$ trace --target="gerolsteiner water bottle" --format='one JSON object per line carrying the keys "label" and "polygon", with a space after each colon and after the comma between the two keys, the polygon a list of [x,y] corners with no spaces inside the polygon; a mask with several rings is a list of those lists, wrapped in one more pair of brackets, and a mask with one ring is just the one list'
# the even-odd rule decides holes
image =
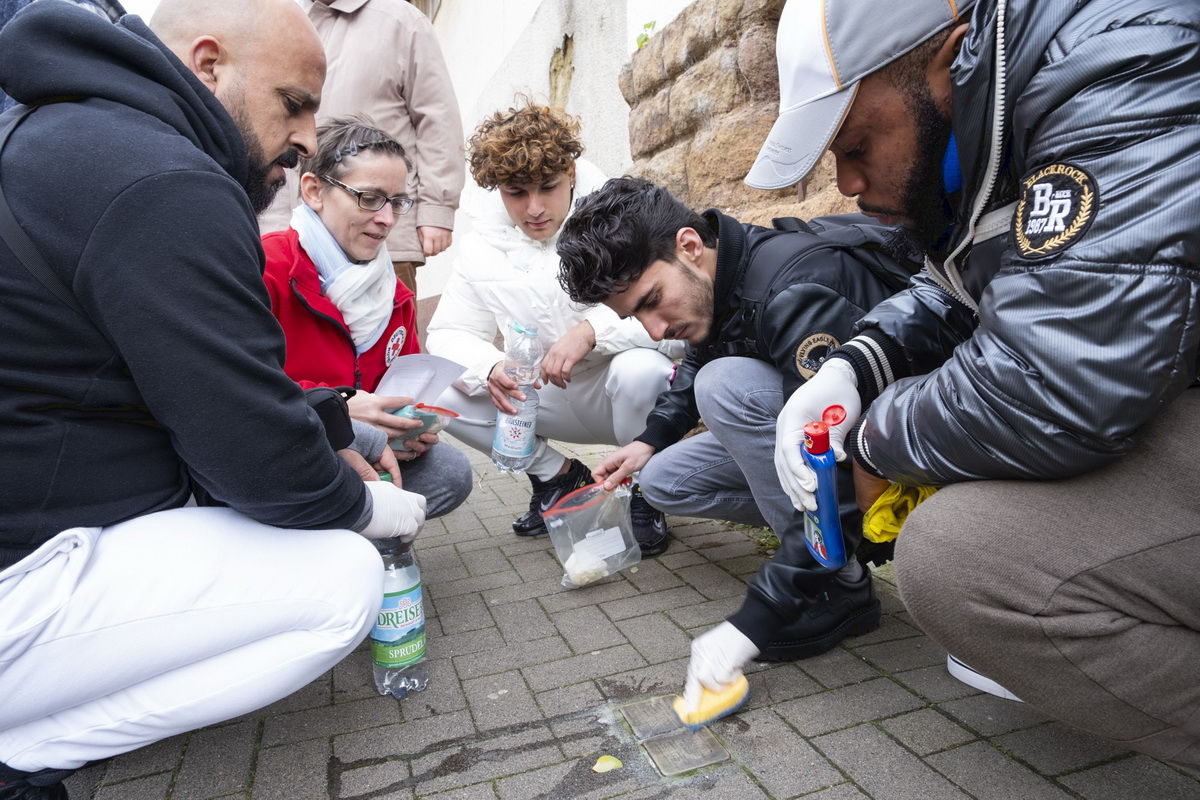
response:
{"label": "gerolsteiner water bottle", "polygon": [[492,451],[493,461],[501,471],[523,471],[531,464],[536,443],[536,421],[538,406],[538,396],[534,386],[539,376],[542,351],[537,328],[533,326],[525,326],[513,321],[506,343],[504,372],[516,383],[527,399],[523,401],[510,397],[509,401],[516,411],[511,414],[498,409]]}
{"label": "gerolsteiner water bottle", "polygon": [[380,694],[391,694],[399,699],[410,693],[425,690],[427,683],[426,642],[421,577],[410,546],[395,540],[375,540],[385,566],[383,603],[370,635],[375,685]]}

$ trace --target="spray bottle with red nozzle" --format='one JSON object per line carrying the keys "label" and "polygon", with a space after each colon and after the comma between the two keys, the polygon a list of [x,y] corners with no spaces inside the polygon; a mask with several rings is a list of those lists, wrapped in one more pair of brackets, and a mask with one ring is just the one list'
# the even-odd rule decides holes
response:
{"label": "spray bottle with red nozzle", "polygon": [[847,554],[840,523],[835,456],[829,445],[829,428],[843,422],[846,416],[845,409],[838,404],[825,408],[821,420],[807,423],[804,427],[804,459],[817,475],[817,488],[815,494],[817,511],[804,511],[804,537],[809,550],[817,561],[826,567],[834,569],[842,567],[847,562]]}

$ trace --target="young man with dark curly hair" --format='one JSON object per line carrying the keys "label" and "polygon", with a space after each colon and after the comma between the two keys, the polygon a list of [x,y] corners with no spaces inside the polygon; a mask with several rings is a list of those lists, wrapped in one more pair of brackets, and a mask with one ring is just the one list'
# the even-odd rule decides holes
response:
{"label": "young man with dark curly hair", "polygon": [[[480,451],[491,452],[497,408],[513,414],[510,398],[523,396],[503,370],[504,353],[495,346],[496,336],[514,322],[536,327],[544,351],[533,463],[527,470],[533,489],[529,510],[513,523],[514,533],[525,537],[545,533],[541,514],[568,492],[590,482],[590,469],[549,447],[548,439],[590,444],[626,445],[640,432],[659,392],[667,388],[674,366],[668,354],[683,346],[658,347],[634,320],[622,320],[604,305],[582,307],[572,304],[557,282],[559,262],[554,246],[575,199],[599,187],[605,176],[581,158],[580,121],[555,108],[529,103],[493,114],[480,125],[469,143],[469,166],[479,188],[463,204],[473,223],[428,329],[427,350],[466,365],[466,372],[437,403],[462,415],[449,426],[450,433]],[[645,556],[660,554],[668,546],[665,520],[635,490],[631,512],[634,531]]]}
{"label": "young man with dark curly hair", "polygon": [[[803,514],[792,507],[772,467],[775,419],[788,394],[814,374],[824,355],[849,337],[853,323],[869,307],[903,288],[919,264],[895,256],[897,233],[856,214],[804,222],[780,219],[776,230],[741,223],[713,209],[698,215],[665,190],[641,179],[613,179],[581,201],[559,237],[560,281],[573,301],[604,304],[622,317],[636,318],[655,340],[677,336],[690,344],[671,387],[662,393],[636,440],[606,457],[592,475],[612,486],[639,469],[643,489],[651,504],[670,513],[769,526],[781,539],[777,555],[752,579],[747,600],[730,621],[739,629],[759,635],[763,660],[796,660],[828,650],[848,635],[863,634],[879,626],[880,606],[864,568],[854,559],[840,570],[822,567],[807,551],[803,538]],[[841,476],[842,518],[848,551],[861,540],[861,516],[854,504],[848,469]],[[762,595],[787,595],[777,612],[755,598]],[[682,439],[701,417],[708,431]]]}

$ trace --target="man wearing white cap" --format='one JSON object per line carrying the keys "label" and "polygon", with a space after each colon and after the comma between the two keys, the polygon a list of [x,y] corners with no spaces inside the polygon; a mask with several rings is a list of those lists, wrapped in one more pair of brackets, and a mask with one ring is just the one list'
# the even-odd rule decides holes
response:
{"label": "man wearing white cap", "polygon": [[[1200,115],[1200,5],[1191,0],[1094,0],[1081,4],[1028,0],[908,0],[901,11],[885,0],[788,0],[777,35],[782,111],[746,182],[763,189],[802,182],[826,148],[835,153],[838,187],[872,217],[903,226],[929,257],[907,291],[881,303],[858,323],[856,336],[830,355],[816,376],[794,392],[777,421],[776,467],[794,505],[812,508],[815,479],[800,457],[801,427],[832,402],[845,406],[849,418],[830,433],[835,451],[852,457],[863,507],[891,483],[944,487],[918,508],[899,537],[896,565],[907,609],[936,640],[983,676],[1066,723],[1159,758],[1200,764],[1200,597],[1194,576],[1200,553],[1200,492],[1196,491],[1200,391],[1192,390],[1200,359]],[[694,642],[688,689],[727,683],[756,652],[725,623]]]}

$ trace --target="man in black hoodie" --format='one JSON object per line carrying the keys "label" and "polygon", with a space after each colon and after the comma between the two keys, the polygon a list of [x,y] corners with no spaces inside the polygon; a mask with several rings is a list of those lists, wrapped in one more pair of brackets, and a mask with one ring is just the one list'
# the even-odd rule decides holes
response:
{"label": "man in black hoodie", "polygon": [[[283,166],[312,151],[325,62],[315,31],[292,0],[162,0],[151,30],[136,16],[115,23],[70,3],[43,0],[20,11],[0,34],[0,88],[33,111],[22,118],[0,153],[0,325],[5,341],[0,358],[0,644],[0,798],[65,797],[59,778],[71,768],[251,710],[286,695],[328,669],[365,637],[381,601],[381,560],[366,538],[413,537],[424,518],[423,500],[386,482],[366,483],[332,447],[299,387],[282,372],[284,338],[270,312],[254,215],[282,180]],[[183,508],[194,494],[226,508]],[[0,118],[0,129],[28,110],[19,106]]]}

